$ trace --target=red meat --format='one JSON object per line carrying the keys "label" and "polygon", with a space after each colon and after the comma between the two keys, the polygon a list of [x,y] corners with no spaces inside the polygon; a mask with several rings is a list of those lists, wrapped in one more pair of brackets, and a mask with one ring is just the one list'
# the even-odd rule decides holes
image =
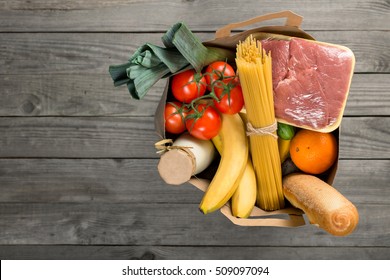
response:
{"label": "red meat", "polygon": [[278,83],[285,78],[288,72],[289,47],[289,41],[275,40],[262,40],[262,46],[267,52],[271,51],[272,61],[272,77],[274,85]]}
{"label": "red meat", "polygon": [[338,125],[343,113],[348,93],[354,66],[354,55],[350,50],[344,47],[296,38],[293,38],[289,41],[264,40],[262,43],[264,48],[267,52],[271,50],[275,113],[278,120],[286,122],[296,126],[317,130],[334,130]]}

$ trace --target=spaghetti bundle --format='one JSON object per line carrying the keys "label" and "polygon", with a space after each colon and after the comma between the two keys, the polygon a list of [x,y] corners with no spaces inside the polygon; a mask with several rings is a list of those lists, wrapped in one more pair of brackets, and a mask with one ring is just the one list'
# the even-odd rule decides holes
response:
{"label": "spaghetti bundle", "polygon": [[284,207],[284,199],[282,185],[282,179],[281,164],[279,156],[276,131],[277,125],[275,118],[272,82],[272,64],[271,55],[266,53],[262,48],[261,43],[251,36],[237,45],[236,62],[241,85],[243,92],[248,121],[247,126],[247,133],[250,137],[250,144],[253,163],[257,179],[257,205],[264,210],[270,211],[280,209]]}

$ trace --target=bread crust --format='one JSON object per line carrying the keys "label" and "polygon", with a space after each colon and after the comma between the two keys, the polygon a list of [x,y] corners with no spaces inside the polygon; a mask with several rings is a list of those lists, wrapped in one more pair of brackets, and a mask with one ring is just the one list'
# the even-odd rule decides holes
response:
{"label": "bread crust", "polygon": [[333,187],[313,175],[294,173],[284,177],[283,180],[283,187],[284,195],[291,204],[305,212],[311,224],[316,224],[321,228],[333,235],[338,236],[345,236],[353,232],[357,225],[359,220],[359,215],[356,207],[345,197]]}

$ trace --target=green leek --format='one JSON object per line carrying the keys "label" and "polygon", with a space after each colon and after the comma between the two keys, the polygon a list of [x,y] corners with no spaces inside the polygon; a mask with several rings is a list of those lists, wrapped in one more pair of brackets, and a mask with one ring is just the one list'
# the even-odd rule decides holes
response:
{"label": "green leek", "polygon": [[168,30],[161,39],[165,47],[158,46],[151,44],[145,44],[137,49],[127,62],[123,64],[109,66],[109,72],[114,83],[114,86],[120,86],[126,84],[129,92],[134,99],[142,99],[153,85],[160,79],[169,77],[181,71],[192,68],[199,72],[207,65],[214,61],[221,60],[226,60],[230,61],[234,59],[234,53],[227,49],[204,46],[200,40],[188,28],[184,23],[177,23]]}

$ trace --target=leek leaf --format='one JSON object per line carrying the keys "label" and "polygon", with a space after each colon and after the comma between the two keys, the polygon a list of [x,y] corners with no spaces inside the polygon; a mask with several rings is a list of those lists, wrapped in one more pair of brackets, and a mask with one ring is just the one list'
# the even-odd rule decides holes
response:
{"label": "leek leaf", "polygon": [[161,39],[165,47],[162,47],[147,43],[138,48],[126,63],[122,64],[109,66],[109,72],[114,83],[114,86],[120,86],[126,84],[129,92],[134,99],[142,99],[153,85],[160,79],[169,77],[183,70],[193,68],[199,72],[207,65],[216,60],[230,60],[234,59],[232,51],[221,48],[205,47],[199,39],[188,28],[184,23],[177,23],[168,30]]}

